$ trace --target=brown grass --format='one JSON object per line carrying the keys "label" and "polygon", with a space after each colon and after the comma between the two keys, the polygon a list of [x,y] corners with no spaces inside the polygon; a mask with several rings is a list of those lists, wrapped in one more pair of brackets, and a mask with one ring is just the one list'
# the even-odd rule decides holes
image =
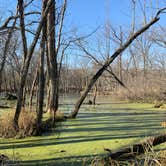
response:
{"label": "brown grass", "polygon": [[30,112],[26,110],[22,110],[20,115],[19,122],[19,129],[18,133],[14,127],[13,123],[14,111],[8,112],[9,113],[4,113],[0,118],[0,137],[8,138],[19,137],[19,138],[21,137],[30,136],[35,134],[36,124],[36,113],[34,112]]}

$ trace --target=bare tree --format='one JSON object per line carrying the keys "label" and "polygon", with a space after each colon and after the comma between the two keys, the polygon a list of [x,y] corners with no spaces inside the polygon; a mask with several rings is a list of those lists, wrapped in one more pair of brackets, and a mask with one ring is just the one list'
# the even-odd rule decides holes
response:
{"label": "bare tree", "polygon": [[[53,1],[53,4],[51,8],[50,9],[48,16],[48,22],[47,31],[48,41],[47,39],[48,47],[48,59],[47,57],[48,63],[48,70],[49,82],[48,95],[49,93],[48,99],[49,97],[48,104],[48,112],[53,113],[53,117],[55,117],[55,114],[58,109],[59,88],[59,79],[60,71],[62,60],[60,62],[60,66],[58,66],[58,55],[59,55],[61,50],[59,49],[62,49],[61,56],[63,59],[64,52],[66,48],[66,46],[63,50],[61,47],[61,43],[62,31],[64,20],[65,12],[66,10],[67,0],[64,0],[61,10],[59,14],[60,16],[59,21],[58,18],[55,18],[56,9],[55,5],[55,1]],[[57,35],[57,40],[55,40],[55,36]],[[59,67],[59,71],[58,69]]]}
{"label": "bare tree", "polygon": [[9,30],[7,36],[7,38],[5,44],[3,53],[1,62],[0,67],[0,91],[1,93],[2,79],[2,74],[5,66],[7,55],[9,48],[11,39],[14,32],[14,30],[16,23],[17,19],[14,19],[12,26]]}
{"label": "bare tree", "polygon": [[[20,84],[19,86],[18,97],[16,109],[14,117],[14,125],[18,130],[18,121],[21,110],[23,99],[23,93],[26,81],[28,71],[29,67],[33,52],[37,42],[40,35],[40,33],[44,23],[44,19],[45,19],[53,2],[52,0],[49,0],[47,4],[46,8],[43,15],[42,16],[39,24],[36,31],[35,36],[31,45],[27,53],[25,51],[24,54],[25,59],[24,61],[21,72]],[[23,7],[23,0],[21,0],[19,1],[20,9],[24,8]],[[22,14],[23,14],[22,19],[24,19],[24,11]],[[21,14],[21,12],[19,13]],[[24,29],[23,27],[22,29]],[[20,18],[21,20],[21,17]]]}
{"label": "bare tree", "polygon": [[[40,56],[39,73],[39,88],[38,92],[39,90],[38,97],[38,102],[37,107],[38,105],[37,112],[37,130],[36,134],[39,135],[41,134],[42,124],[43,105],[44,101],[44,90],[45,84],[44,67],[44,57],[45,53],[46,37],[47,28],[46,25],[46,20],[45,18],[42,30],[42,36],[40,46]],[[43,3],[42,16],[43,14],[47,4],[47,1],[45,0],[43,0]]]}
{"label": "bare tree", "polygon": [[48,20],[47,25],[48,47],[48,56],[49,64],[48,62],[49,68],[49,77],[50,95],[49,108],[49,112],[56,112],[56,111],[58,108],[58,101],[56,96],[57,92],[57,86],[58,88],[57,81],[57,57],[55,45],[55,23],[56,25],[55,16],[55,0],[53,0],[53,3],[49,11],[47,18]]}
{"label": "bare tree", "polygon": [[127,41],[112,54],[112,56],[107,59],[104,64],[93,76],[90,80],[89,83],[85,89],[83,93],[80,98],[76,102],[74,110],[70,113],[69,118],[74,118],[76,117],[80,107],[82,104],[88,93],[98,79],[103,73],[107,68],[114,60],[116,58],[133,42],[136,38],[148,29],[160,19],[159,16],[162,11],[166,9],[164,8],[160,10],[159,10],[156,15],[152,20],[137,31],[131,35]]}

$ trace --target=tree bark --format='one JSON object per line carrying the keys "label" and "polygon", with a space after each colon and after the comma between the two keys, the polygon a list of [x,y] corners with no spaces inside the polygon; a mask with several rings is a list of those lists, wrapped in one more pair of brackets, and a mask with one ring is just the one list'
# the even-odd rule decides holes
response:
{"label": "tree bark", "polygon": [[[42,129],[42,119],[43,111],[44,95],[45,82],[44,69],[44,58],[45,52],[46,36],[46,31],[47,33],[46,24],[46,18],[44,21],[42,32],[42,37],[40,45],[40,56],[39,73],[39,89],[38,98],[38,102],[37,107],[38,105],[37,112],[37,129],[36,133],[37,135],[41,135]],[[43,0],[43,9],[42,11],[43,13],[46,7],[47,0]]]}
{"label": "tree bark", "polygon": [[47,4],[47,6],[42,17],[38,26],[35,34],[36,34],[31,45],[26,58],[23,66],[21,72],[20,84],[19,86],[18,97],[16,109],[14,117],[14,125],[16,129],[19,129],[18,125],[18,121],[21,110],[23,99],[23,92],[25,85],[28,71],[30,63],[32,56],[33,53],[37,42],[40,35],[41,30],[43,26],[44,20],[46,17],[49,11],[49,9],[52,5],[53,0],[49,0]]}
{"label": "tree bark", "polygon": [[57,62],[57,53],[55,49],[55,0],[53,0],[53,4],[50,9],[47,18],[48,16],[47,23],[47,27],[48,45],[48,49],[49,67],[49,77],[50,95],[50,99],[48,108],[48,112],[53,113],[55,117],[55,112],[57,111],[58,107],[58,98],[57,94],[58,90],[58,82],[57,75],[58,77]]}
{"label": "tree bark", "polygon": [[133,42],[136,38],[148,29],[160,19],[159,17],[158,17],[161,12],[158,12],[155,18],[154,18],[147,24],[140,29],[131,36],[129,38],[121,47],[114,52],[112,56],[107,59],[109,60],[106,60],[104,64],[95,74],[90,80],[89,84],[86,87],[84,91],[76,103],[75,106],[74,110],[69,114],[68,118],[75,118],[77,115],[81,105],[82,105],[82,104],[88,93],[91,89],[95,83],[98,79],[103,73],[107,68],[114,60],[117,57]]}
{"label": "tree bark", "polygon": [[27,55],[28,51],[27,47],[27,43],[25,31],[25,24],[24,20],[25,22],[24,17],[24,0],[18,0],[18,8],[20,15],[20,22],[21,34],[23,45],[24,59],[25,62]]}

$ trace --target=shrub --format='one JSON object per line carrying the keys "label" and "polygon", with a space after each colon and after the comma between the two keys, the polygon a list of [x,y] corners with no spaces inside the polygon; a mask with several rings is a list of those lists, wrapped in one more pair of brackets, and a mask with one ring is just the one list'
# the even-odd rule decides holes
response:
{"label": "shrub", "polygon": [[36,134],[36,113],[31,111],[23,110],[20,115],[19,122],[19,132],[20,136],[24,137],[27,136],[31,136]]}
{"label": "shrub", "polygon": [[163,106],[164,105],[163,101],[161,101],[155,100],[154,104],[154,108],[159,108]]}
{"label": "shrub", "polygon": [[62,121],[66,120],[66,118],[63,112],[62,112],[58,110],[59,111],[56,111],[55,117],[55,121]]}
{"label": "shrub", "polygon": [[19,131],[16,131],[15,127],[14,129],[13,121],[14,113],[13,111],[6,113],[3,114],[0,118],[1,123],[0,124],[0,137],[8,138],[19,137],[17,138],[28,136],[35,135],[36,129],[36,116],[35,112],[31,112],[26,110],[22,110],[20,115],[19,122]]}
{"label": "shrub", "polygon": [[14,137],[17,135],[17,132],[13,126],[13,113],[11,112],[9,113],[4,113],[0,118],[1,118],[0,121],[1,121],[0,126],[0,136],[3,137],[7,138]]}

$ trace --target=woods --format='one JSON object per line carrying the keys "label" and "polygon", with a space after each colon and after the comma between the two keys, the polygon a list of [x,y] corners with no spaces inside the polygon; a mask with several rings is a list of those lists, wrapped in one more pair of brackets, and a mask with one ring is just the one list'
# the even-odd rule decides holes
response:
{"label": "woods", "polygon": [[[1,123],[0,128],[0,137],[12,138],[32,136],[40,136],[57,127],[60,121],[67,121],[69,123],[78,116],[78,121],[81,115],[80,111],[86,111],[87,104],[91,112],[98,109],[102,103],[98,102],[100,98],[104,99],[111,98],[111,104],[114,99],[119,102],[153,103],[155,108],[159,107],[165,109],[166,99],[166,58],[165,53],[166,43],[164,22],[166,7],[164,2],[160,3],[151,1],[147,2],[143,0],[133,0],[127,3],[130,8],[128,12],[129,17],[125,22],[130,24],[129,26],[124,24],[116,26],[111,20],[110,15],[109,6],[104,10],[106,13],[106,19],[97,27],[81,32],[81,27],[77,28],[71,26],[71,7],[74,2],[70,2],[66,0],[57,1],[55,0],[29,1],[19,0],[13,4],[16,12],[12,11],[10,16],[0,19],[0,95],[5,104],[0,104],[0,108],[11,108],[11,110],[3,113],[0,116]],[[8,95],[14,96],[11,107],[7,105]],[[109,157],[115,156],[124,151],[122,150],[115,153],[111,153]],[[142,145],[138,144],[134,144],[133,149],[138,145],[142,152]],[[161,142],[165,142],[165,134],[162,134],[163,138]],[[154,140],[161,136],[154,136]],[[74,103],[71,96],[75,97]],[[65,101],[66,97],[70,102]],[[98,110],[100,114],[103,110]],[[141,17],[138,16],[140,12]],[[109,108],[111,113],[111,107]],[[5,119],[9,117],[7,121]],[[127,149],[127,152],[131,150]]]}

